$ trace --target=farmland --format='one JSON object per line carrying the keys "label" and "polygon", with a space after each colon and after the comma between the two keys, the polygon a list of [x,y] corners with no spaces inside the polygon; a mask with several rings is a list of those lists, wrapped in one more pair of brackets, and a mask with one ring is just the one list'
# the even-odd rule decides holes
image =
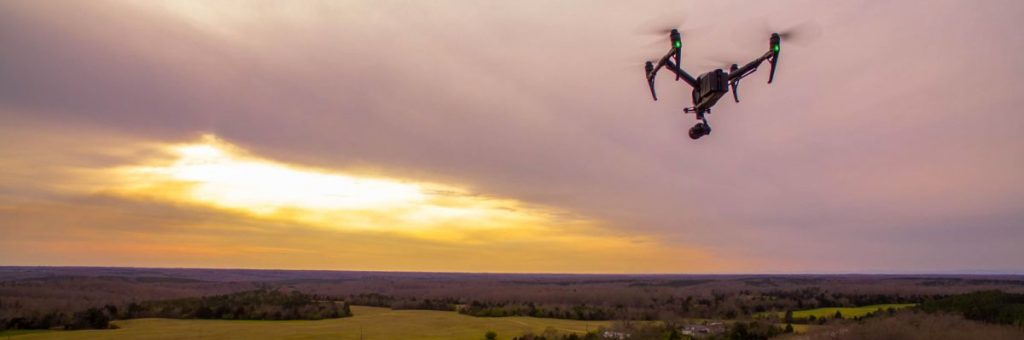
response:
{"label": "farmland", "polygon": [[12,338],[27,340],[49,338],[74,339],[173,339],[184,337],[210,339],[243,338],[247,339],[316,338],[351,339],[385,339],[415,338],[420,339],[481,339],[486,331],[493,330],[499,335],[499,339],[507,339],[528,332],[539,334],[550,326],[562,334],[573,332],[583,333],[601,326],[607,326],[610,322],[566,320],[526,317],[509,317],[487,318],[467,316],[453,312],[414,310],[393,310],[386,308],[353,306],[354,317],[313,321],[236,321],[214,320],[140,319],[117,321],[113,323],[121,328],[113,330],[53,331],[25,333],[11,333]]}
{"label": "farmland", "polygon": [[[878,319],[898,318],[910,312],[885,313],[859,321],[834,319],[836,310],[849,320],[880,309],[901,308],[963,296],[967,301],[953,300],[956,306],[978,306],[967,294],[976,291],[1006,292],[984,300],[1002,301],[1014,308],[1019,294],[1024,292],[1024,276],[753,275],[603,275],[359,272],[207,269],[0,267],[0,323],[7,332],[0,332],[0,338],[34,339],[45,338],[93,339],[120,338],[156,339],[179,338],[324,338],[359,339],[419,338],[434,339],[481,339],[487,331],[496,331],[499,339],[553,331],[578,334],[604,326],[610,331],[659,338],[671,329],[681,333],[741,337],[753,334],[760,337],[779,336],[786,328],[785,311],[795,311],[793,331],[810,335],[850,328]],[[327,301],[351,307],[352,317],[332,318],[333,312],[311,307]],[[246,299],[259,291],[268,294],[267,299]],[[964,324],[965,329],[993,328],[982,324]],[[295,299],[276,299],[277,291]],[[315,301],[312,305],[295,304],[302,301]],[[339,308],[338,316],[349,314]]]}
{"label": "farmland", "polygon": [[[793,318],[798,320],[801,319],[807,319],[813,316],[816,318],[831,318],[835,315],[837,311],[841,313],[844,318],[849,318],[862,317],[870,313],[880,310],[888,310],[889,308],[898,309],[914,306],[916,304],[878,304],[856,307],[830,307],[793,311]],[[784,317],[785,312],[780,312],[775,314],[780,318]]]}

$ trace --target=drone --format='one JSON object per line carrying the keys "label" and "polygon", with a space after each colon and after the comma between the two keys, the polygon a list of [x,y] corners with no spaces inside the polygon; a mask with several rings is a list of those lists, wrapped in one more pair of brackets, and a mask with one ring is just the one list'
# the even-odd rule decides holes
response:
{"label": "drone", "polygon": [[702,74],[695,78],[681,68],[682,41],[680,32],[676,29],[672,29],[669,34],[671,41],[671,48],[666,55],[657,62],[647,61],[645,65],[646,76],[652,97],[656,102],[655,79],[658,71],[664,68],[675,74],[677,81],[681,79],[692,88],[692,96],[693,106],[684,108],[684,113],[695,113],[698,123],[688,130],[691,139],[696,140],[711,133],[711,128],[707,120],[707,115],[711,113],[711,108],[731,89],[735,101],[739,103],[738,88],[740,80],[756,71],[761,64],[766,61],[770,63],[769,85],[773,81],[780,53],[782,36],[778,33],[772,33],[769,40],[769,50],[759,57],[741,67],[736,64],[732,64],[728,73],[719,68]]}

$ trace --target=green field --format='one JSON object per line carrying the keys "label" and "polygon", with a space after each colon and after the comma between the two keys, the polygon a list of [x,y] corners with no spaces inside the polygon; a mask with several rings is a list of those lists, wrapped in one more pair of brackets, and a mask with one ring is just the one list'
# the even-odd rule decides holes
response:
{"label": "green field", "polygon": [[54,331],[44,330],[8,330],[4,331],[0,331],[0,339],[3,339],[19,335],[39,333],[51,333]]}
{"label": "green field", "polygon": [[[793,311],[793,319],[806,319],[813,315],[817,318],[825,317],[832,318],[838,310],[841,312],[844,318],[862,317],[879,309],[885,310],[889,308],[899,309],[913,306],[916,304],[880,304],[857,307],[832,307]],[[785,312],[777,312],[776,314],[780,319],[784,318]]]}
{"label": "green field", "polygon": [[10,336],[15,339],[209,339],[239,338],[248,339],[314,339],[318,338],[349,339],[367,339],[483,339],[484,332],[491,330],[497,332],[500,339],[509,339],[529,331],[539,334],[549,327],[555,328],[559,333],[576,332],[581,333],[602,326],[607,326],[610,322],[565,320],[527,317],[511,317],[489,318],[466,316],[454,312],[411,310],[394,311],[386,308],[352,306],[354,317],[313,321],[237,321],[215,320],[141,319],[114,321],[121,329],[109,330],[52,331],[17,334],[0,333],[4,337]]}

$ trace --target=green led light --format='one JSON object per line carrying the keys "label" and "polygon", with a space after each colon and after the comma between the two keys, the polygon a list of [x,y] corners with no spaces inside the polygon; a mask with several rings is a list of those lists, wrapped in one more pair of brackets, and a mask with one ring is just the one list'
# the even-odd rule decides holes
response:
{"label": "green led light", "polygon": [[773,44],[773,48],[774,52],[778,53],[780,50],[780,45],[778,44],[774,45]]}
{"label": "green led light", "polygon": [[681,41],[676,41],[674,44],[675,48],[681,48]]}

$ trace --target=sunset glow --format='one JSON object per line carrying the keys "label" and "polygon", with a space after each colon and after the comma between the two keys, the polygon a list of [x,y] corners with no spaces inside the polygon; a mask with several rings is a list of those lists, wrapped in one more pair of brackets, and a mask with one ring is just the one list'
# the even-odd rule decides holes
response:
{"label": "sunset glow", "polygon": [[[172,148],[179,158],[172,164],[162,167],[136,167],[128,170],[142,178],[149,178],[154,181],[174,181],[191,185],[190,198],[200,202],[231,208],[245,209],[258,213],[270,213],[284,209],[339,210],[381,209],[387,207],[423,203],[425,197],[420,186],[385,180],[364,178],[301,169],[233,154],[230,147],[212,137],[206,137],[204,144],[192,144],[177,146]],[[144,181],[136,185],[145,186],[150,184]]]}
{"label": "sunset glow", "polygon": [[119,179],[105,188],[129,197],[147,197],[171,202],[201,205],[245,213],[260,217],[344,230],[372,230],[409,233],[423,237],[443,239],[459,237],[457,230],[503,229],[515,233],[533,232],[548,227],[554,214],[525,206],[514,200],[494,198],[472,193],[460,188],[433,183],[378,177],[371,177],[290,165],[253,156],[211,135],[206,135],[198,142],[165,146],[166,153],[171,159],[153,161],[151,165],[135,165],[112,168],[97,177]]}

